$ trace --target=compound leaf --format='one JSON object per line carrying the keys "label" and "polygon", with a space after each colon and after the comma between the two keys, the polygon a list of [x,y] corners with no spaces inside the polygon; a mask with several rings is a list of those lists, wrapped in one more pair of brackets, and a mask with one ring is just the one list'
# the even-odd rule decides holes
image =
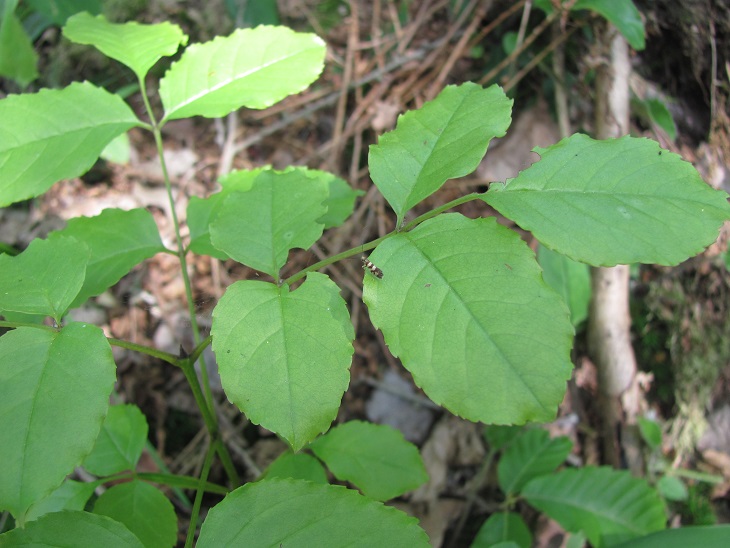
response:
{"label": "compound leaf", "polygon": [[253,29],[240,29],[227,37],[218,37],[204,44],[194,44],[188,47],[180,60],[173,64],[160,83],[160,97],[165,109],[164,121],[194,116],[221,117],[242,107],[262,109],[272,105],[289,95],[302,91],[316,79],[322,70],[326,48],[323,41],[312,33],[297,33],[285,27],[260,26]]}
{"label": "compound leaf", "polygon": [[379,425],[358,421],[351,421],[334,428],[310,444],[312,451],[322,460],[338,479],[349,481],[361,490],[364,495],[374,499],[384,501],[401,495],[420,486],[428,481],[428,475],[420,455],[416,446],[405,440],[399,431],[387,425]]}
{"label": "compound leaf", "polygon": [[19,328],[0,337],[0,414],[4,422],[0,435],[0,508],[7,509],[22,523],[24,515],[29,506],[55,489],[74,468],[79,465],[92,449],[101,429],[115,379],[115,367],[110,346],[102,331],[93,325],[72,322],[58,332],[33,328]]}
{"label": "compound leaf", "polygon": [[502,89],[495,85],[487,89],[473,83],[466,83],[459,86],[447,86],[434,100],[427,103],[418,110],[410,111],[399,117],[396,129],[381,136],[377,145],[370,146],[369,165],[372,180],[397,214],[399,226],[405,212],[440,188],[449,179],[464,176],[474,171],[484,155],[492,138],[503,136],[510,122],[512,101],[506,97]]}
{"label": "compound leaf", "polygon": [[694,167],[675,154],[661,149],[656,142],[641,138],[626,137],[598,141],[577,133],[546,149],[535,148],[542,158],[505,185],[492,185],[483,200],[525,229],[530,231],[546,246],[579,261],[598,266],[608,266],[638,262],[674,265],[698,253],[717,238],[719,227],[730,215],[727,193],[713,189],[703,182]]}
{"label": "compound leaf", "polygon": [[383,272],[382,280],[366,274],[363,295],[373,324],[381,330],[392,353],[400,358],[416,382],[434,402],[469,420],[500,424],[521,424],[527,421],[552,421],[563,396],[572,367],[569,357],[573,334],[566,307],[559,297],[543,280],[533,253],[514,232],[497,224],[493,218],[470,220],[458,214],[446,214],[426,221],[413,230],[388,238],[369,257]]}
{"label": "compound leaf", "polygon": [[219,366],[222,385],[229,399],[241,409],[250,420],[280,435],[296,451],[327,429],[336,416],[342,396],[348,385],[354,333],[347,309],[336,285],[323,274],[310,273],[304,283],[293,292],[288,287],[257,281],[240,281],[230,286],[214,310],[212,330],[213,346]]}
{"label": "compound leaf", "polygon": [[340,486],[316,484],[301,480],[271,479],[245,485],[232,492],[221,502],[210,510],[202,527],[197,547],[202,548],[225,546],[317,546],[323,548],[346,546],[350,545],[428,547],[428,538],[415,519],[394,508],[386,506]]}
{"label": "compound leaf", "polygon": [[59,180],[78,176],[86,172],[93,164],[109,142],[122,133],[140,123],[132,111],[120,97],[87,82],[73,84],[61,90],[44,89],[35,94],[11,95],[0,101],[0,173],[0,207],[42,194]]}
{"label": "compound leaf", "polygon": [[180,46],[187,43],[188,38],[177,25],[167,22],[149,25],[130,22],[119,24],[109,22],[103,15],[93,16],[85,12],[69,17],[62,32],[69,40],[81,44],[92,45],[107,56],[120,62],[133,70],[141,81],[152,66],[162,57],[174,55]]}

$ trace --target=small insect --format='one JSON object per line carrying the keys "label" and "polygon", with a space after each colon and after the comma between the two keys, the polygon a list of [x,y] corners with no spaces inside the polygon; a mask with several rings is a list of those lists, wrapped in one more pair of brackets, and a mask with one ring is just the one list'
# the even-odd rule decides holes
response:
{"label": "small insect", "polygon": [[381,279],[383,278],[383,274],[382,270],[375,265],[366,257],[362,255],[362,260],[363,268],[370,271],[376,278]]}

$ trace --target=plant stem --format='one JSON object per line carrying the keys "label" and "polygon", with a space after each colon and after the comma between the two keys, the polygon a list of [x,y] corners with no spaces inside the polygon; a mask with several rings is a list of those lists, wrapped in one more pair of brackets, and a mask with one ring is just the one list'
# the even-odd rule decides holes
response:
{"label": "plant stem", "polygon": [[130,342],[125,340],[108,337],[107,340],[112,345],[142,353],[166,362],[176,367],[181,367],[181,362],[180,358],[172,354],[154,348]]}
{"label": "plant stem", "polygon": [[[144,103],[151,121],[153,133],[162,171],[175,233],[178,259],[180,263],[187,301],[189,317],[196,349],[200,346],[201,340],[200,329],[197,321],[195,307],[186,256],[186,251],[180,230],[180,225],[175,206],[171,183],[164,156],[164,151],[161,132],[161,126],[156,119],[148,99],[144,82],[140,79],[140,88]],[[200,374],[202,381],[202,391],[194,366],[194,361],[187,359],[181,361],[180,365],[185,374],[212,440],[211,447],[218,452],[230,481],[237,487],[239,479],[225,445],[217,442],[219,433],[214,400],[208,376],[207,366],[201,351],[195,355],[200,359]]]}
{"label": "plant stem", "polygon": [[338,261],[346,259],[374,248],[383,241],[397,233],[410,231],[419,224],[449,209],[470,201],[481,198],[484,193],[472,193],[447,203],[418,217],[407,224],[402,229],[392,231],[368,243],[355,247],[313,264],[284,280],[284,284],[290,285],[295,282],[303,278],[307,273],[316,271]]}
{"label": "plant stem", "polygon": [[205,485],[211,468],[212,460],[216,450],[216,443],[211,439],[200,476],[198,487],[191,514],[187,537],[186,539],[185,548],[192,548],[200,510]]}

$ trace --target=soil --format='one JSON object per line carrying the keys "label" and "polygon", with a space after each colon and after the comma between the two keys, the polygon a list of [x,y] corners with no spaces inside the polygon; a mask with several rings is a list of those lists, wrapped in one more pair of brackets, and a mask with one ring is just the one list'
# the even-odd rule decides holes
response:
{"label": "soil", "polygon": [[[544,60],[516,80],[520,70],[551,45],[549,28],[503,70],[493,70],[505,56],[502,43],[519,32],[524,15],[528,37],[545,17],[535,6],[527,16],[524,2],[451,2],[434,0],[391,2],[279,1],[281,22],[298,30],[316,30],[328,43],[327,66],[321,78],[307,90],[266,110],[238,112],[236,121],[195,119],[171,123],[166,127],[166,157],[178,197],[177,212],[184,221],[186,198],[214,193],[220,172],[263,166],[303,165],[336,173],[364,192],[350,222],[329,232],[311,250],[292,253],[285,270],[291,274],[321,259],[380,237],[394,228],[394,217],[367,175],[367,146],[394,127],[397,115],[434,97],[445,85],[471,81],[504,84],[515,99],[514,122],[507,137],[495,143],[475,175],[451,182],[423,205],[423,210],[512,176],[535,160],[529,150],[558,141],[550,63]],[[644,266],[635,275],[633,294],[635,348],[644,378],[645,411],[664,425],[665,439],[661,456],[674,466],[711,473],[723,480],[712,488],[697,487],[721,520],[730,502],[730,346],[725,319],[730,308],[730,280],[725,259],[726,245],[723,237],[705,253],[673,269]],[[362,299],[360,259],[331,266],[328,271],[349,305],[357,334],[349,388],[336,422],[362,418],[396,425],[421,448],[432,482],[394,504],[419,517],[435,546],[466,546],[495,504],[496,491],[492,476],[475,487],[474,478],[486,454],[481,425],[465,422],[430,404],[370,324]],[[647,21],[647,50],[634,53],[638,93],[675,99],[673,111],[680,132],[675,142],[651,122],[636,118],[633,132],[654,138],[695,164],[709,185],[730,190],[730,121],[727,110],[729,88],[725,68],[730,61],[730,9],[723,1],[671,2],[636,2]],[[126,166],[101,161],[81,179],[60,182],[41,198],[0,212],[2,240],[19,248],[79,215],[95,215],[107,207],[145,207],[154,213],[165,243],[173,248],[174,230],[151,136],[135,129],[130,134],[132,157]],[[108,335],[176,353],[193,347],[179,265],[171,256],[158,255],[132,271],[117,286],[73,314],[102,326]],[[206,453],[204,428],[181,371],[137,353],[116,349],[119,400],[138,404],[149,420],[151,441],[172,473],[196,475]],[[545,427],[574,440],[573,463],[603,463],[596,432],[595,375],[580,329],[574,350],[575,374],[556,422]],[[52,28],[38,40],[43,52],[44,86],[87,78],[115,89],[131,81],[119,66],[60,39]],[[593,16],[583,11],[556,33],[572,31],[566,47],[566,71],[570,76],[570,118],[575,130],[589,131],[592,127],[590,29]],[[274,435],[247,421],[217,388],[225,433],[244,479],[252,480],[287,447]],[[191,256],[196,310],[202,327],[209,328],[212,308],[229,284],[260,274],[234,262]],[[206,40],[232,26],[221,6],[181,8],[166,2],[153,3],[130,16],[139,21],[171,20],[182,25],[194,41]],[[556,546],[566,541],[558,527],[524,511],[537,530],[536,546]],[[678,504],[672,508],[674,523],[698,523],[701,511]],[[230,165],[223,163],[228,131],[240,146]],[[469,217],[495,214],[474,201],[459,210]],[[225,483],[223,472],[215,467],[209,480]],[[213,353],[207,355],[211,375],[216,378]],[[144,117],[138,95],[129,102]],[[158,468],[150,458],[141,463],[150,471]],[[181,518],[181,537],[188,526]],[[163,72],[158,68],[148,84]]]}

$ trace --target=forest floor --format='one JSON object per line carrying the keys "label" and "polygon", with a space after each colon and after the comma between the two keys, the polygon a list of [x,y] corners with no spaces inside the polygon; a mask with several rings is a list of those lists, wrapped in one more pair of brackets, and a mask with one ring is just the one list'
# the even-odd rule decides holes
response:
{"label": "forest floor", "polygon": [[[445,85],[467,81],[502,85],[516,99],[512,125],[506,137],[493,143],[484,162],[472,176],[449,182],[423,206],[427,208],[513,176],[538,158],[530,150],[556,143],[561,136],[553,115],[550,67],[538,59],[531,71],[523,69],[551,45],[550,27],[540,36],[538,16],[529,19],[522,40],[535,34],[534,44],[500,68],[503,41],[519,36],[525,2],[465,2],[460,14],[449,10],[449,2],[422,1],[403,11],[409,2],[352,2],[348,13],[336,2],[325,10],[312,2],[280,2],[280,20],[298,30],[315,29],[329,44],[324,75],[307,90],[263,111],[245,111],[227,119],[170,122],[165,128],[166,159],[177,193],[176,211],[184,223],[187,198],[214,193],[220,173],[270,164],[276,169],[298,164],[333,172],[363,192],[353,216],[344,226],[328,231],[313,249],[292,254],[285,269],[292,274],[320,259],[364,244],[392,230],[395,219],[367,175],[367,148],[382,133],[393,128],[398,115],[433,98]],[[644,266],[634,268],[631,295],[635,349],[644,385],[644,408],[663,428],[662,450],[645,456],[648,478],[652,479],[651,463],[661,459],[673,467],[700,472],[712,481],[689,481],[691,499],[672,505],[674,523],[704,523],[714,515],[727,522],[730,505],[730,331],[730,280],[725,259],[726,245],[723,238],[703,254],[675,268]],[[466,422],[431,404],[387,348],[381,334],[373,328],[361,300],[363,272],[358,259],[333,265],[326,271],[340,285],[357,331],[351,378],[337,421],[360,419],[395,425],[420,448],[432,481],[395,504],[420,518],[434,545],[466,546],[494,505],[493,478],[476,478],[486,454],[482,425]],[[141,132],[131,131],[131,161],[123,165],[101,162],[85,178],[61,182],[28,208],[8,210],[0,218],[3,239],[21,247],[79,215],[94,216],[107,207],[144,207],[154,212],[166,246],[175,247],[166,193],[153,142]],[[161,254],[139,266],[113,289],[74,313],[76,318],[102,325],[108,335],[175,353],[193,347],[183,284],[176,258]],[[168,364],[116,348],[119,400],[138,404],[149,420],[151,440],[172,473],[197,475],[205,455],[205,431],[182,373]],[[596,373],[585,347],[584,327],[579,326],[573,356],[576,369],[557,420],[544,428],[573,440],[573,464],[603,464],[601,439],[597,439]],[[691,136],[691,128],[704,124],[710,107],[679,101],[678,136],[673,142],[655,126],[638,120],[632,131],[652,138],[694,163],[707,182],[718,187],[730,184],[728,124],[715,126],[709,143]],[[218,384],[217,391],[227,442],[246,480],[254,480],[287,446],[275,435],[249,422],[226,399]],[[209,328],[212,308],[231,282],[260,275],[246,267],[201,256],[190,256],[196,309],[202,327]],[[570,39],[570,120],[575,131],[591,132],[590,51],[579,31]],[[528,515],[537,529],[536,545],[557,547],[564,539],[558,526],[543,517]],[[210,39],[215,28],[212,15],[192,10],[187,15],[193,42]],[[470,202],[459,210],[469,217],[497,215],[483,203]],[[648,73],[636,81],[655,89],[681,89],[680,83],[652,80]],[[85,64],[115,79],[117,68]],[[456,523],[466,512],[471,517],[455,532]],[[209,352],[208,363],[215,381],[215,359]],[[214,469],[210,481],[223,480],[222,471]],[[636,54],[637,73],[647,60]],[[69,79],[93,78],[82,70]],[[534,249],[537,244],[529,234],[521,234]],[[142,112],[138,98],[131,97],[134,108]],[[155,471],[152,458],[141,464]]]}

